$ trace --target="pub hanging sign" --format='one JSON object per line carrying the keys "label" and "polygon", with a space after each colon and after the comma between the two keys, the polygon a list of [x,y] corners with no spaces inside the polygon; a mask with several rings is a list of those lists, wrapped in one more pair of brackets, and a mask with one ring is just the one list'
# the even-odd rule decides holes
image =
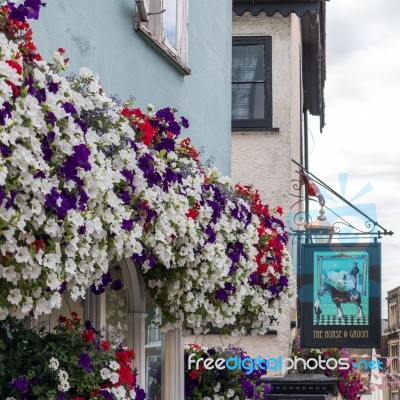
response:
{"label": "pub hanging sign", "polygon": [[302,347],[310,348],[329,347],[366,348],[380,348],[381,332],[381,250],[379,243],[363,243],[347,244],[302,244],[299,274],[299,302],[300,342]]}

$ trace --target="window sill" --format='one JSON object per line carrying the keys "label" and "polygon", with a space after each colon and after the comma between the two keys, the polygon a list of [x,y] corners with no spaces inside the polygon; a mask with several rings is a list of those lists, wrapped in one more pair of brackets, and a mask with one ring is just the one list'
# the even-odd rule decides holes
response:
{"label": "window sill", "polygon": [[237,132],[242,133],[254,133],[252,132],[261,133],[276,133],[280,131],[280,129],[278,128],[249,128],[237,127],[239,128],[232,127],[232,132],[235,133]]}
{"label": "window sill", "polygon": [[185,76],[191,75],[191,70],[179,57],[179,56],[172,51],[164,44],[159,41],[155,36],[151,34],[149,30],[144,27],[139,21],[136,25],[136,31],[140,33],[145,39],[149,41],[149,43],[177,69],[178,69],[181,74]]}

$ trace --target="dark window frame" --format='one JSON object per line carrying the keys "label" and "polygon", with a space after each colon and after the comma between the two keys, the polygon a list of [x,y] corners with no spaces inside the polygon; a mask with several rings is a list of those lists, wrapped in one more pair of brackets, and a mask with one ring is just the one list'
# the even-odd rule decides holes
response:
{"label": "dark window frame", "polygon": [[[232,42],[232,46],[259,45],[264,45],[264,75],[265,73],[264,88],[265,97],[264,112],[265,118],[261,119],[232,119],[232,131],[278,131],[279,129],[272,127],[272,58],[272,36],[234,36]],[[232,81],[232,83],[240,83]]]}

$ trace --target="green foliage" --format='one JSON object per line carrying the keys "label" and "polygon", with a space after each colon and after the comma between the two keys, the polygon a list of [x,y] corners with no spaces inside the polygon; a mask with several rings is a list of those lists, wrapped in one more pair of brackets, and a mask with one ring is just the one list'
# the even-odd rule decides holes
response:
{"label": "green foliage", "polygon": [[140,391],[143,396],[143,391],[134,384],[135,374],[131,366],[131,361],[134,356],[133,351],[124,349],[119,345],[107,341],[101,333],[95,330],[89,321],[83,327],[76,313],[72,313],[72,320],[61,316],[54,332],[46,333],[44,327],[32,330],[25,321],[18,321],[10,318],[0,323],[0,398],[4,399],[10,396],[16,399],[28,398],[45,400],[58,398],[74,400],[104,398],[100,391],[107,390],[112,399],[116,398],[113,393],[117,388],[127,395],[119,399],[131,399],[135,392]]}

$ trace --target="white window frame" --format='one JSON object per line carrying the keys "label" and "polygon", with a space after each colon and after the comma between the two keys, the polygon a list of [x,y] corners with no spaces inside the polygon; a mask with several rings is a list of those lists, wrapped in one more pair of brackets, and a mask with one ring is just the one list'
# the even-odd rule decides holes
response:
{"label": "white window frame", "polygon": [[188,65],[188,54],[187,50],[188,44],[188,0],[176,0],[177,4],[177,33],[176,41],[177,45],[173,46],[166,38],[164,32],[163,18],[165,10],[164,3],[167,0],[136,0],[137,9],[136,16],[136,30],[140,33],[163,55],[178,68],[183,75],[190,75],[191,71]]}

